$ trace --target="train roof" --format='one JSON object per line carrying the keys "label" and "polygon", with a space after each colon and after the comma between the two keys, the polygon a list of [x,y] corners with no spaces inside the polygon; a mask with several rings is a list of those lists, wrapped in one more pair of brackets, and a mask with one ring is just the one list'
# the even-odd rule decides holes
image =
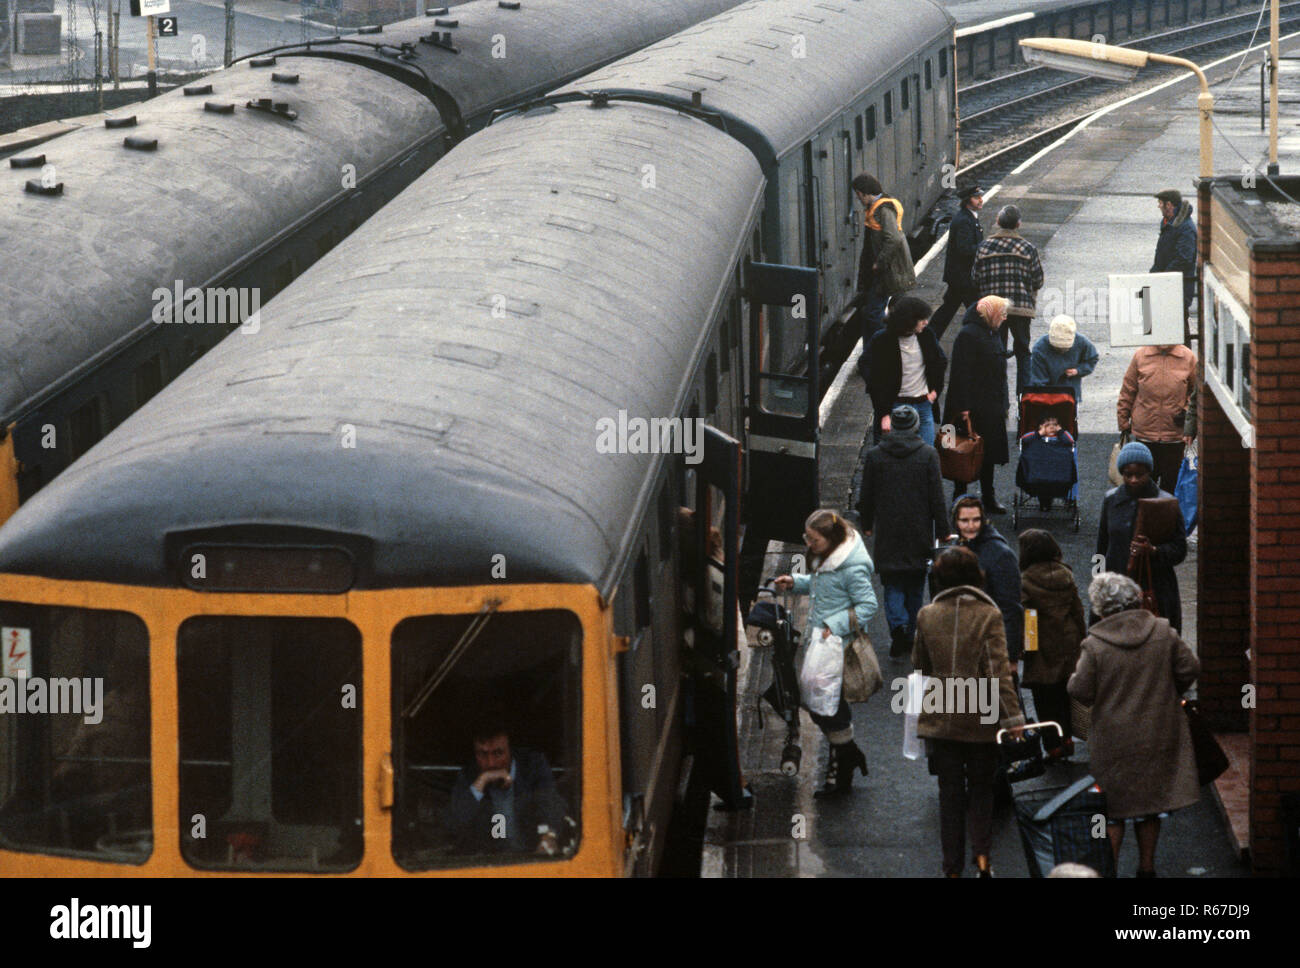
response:
{"label": "train roof", "polygon": [[[407,86],[356,65],[289,56],[269,70],[241,64],[205,79],[214,89],[210,95],[187,96],[180,90],[112,112],[113,118],[137,117],[137,125],[127,128],[85,127],[23,154],[43,154],[64,194],[52,197],[24,192],[25,182],[42,178],[42,168],[0,167],[0,236],[8,241],[0,265],[0,297],[5,325],[0,328],[0,417],[10,417],[32,398],[150,323],[156,287],[203,286],[341,192],[343,165],[353,164],[359,180],[441,124],[433,104]],[[243,107],[250,99],[267,97],[287,102],[299,113],[296,122]],[[155,151],[131,151],[123,145],[127,135],[158,140]],[[206,102],[238,105],[231,115],[205,111]],[[298,74],[298,84],[273,83],[272,73]]]}
{"label": "train roof", "polygon": [[[423,16],[383,26],[380,34],[352,35],[347,39],[393,47],[408,45],[412,56],[402,63],[413,72],[416,68],[453,99],[464,117],[487,112],[552,90],[562,78],[581,76],[608,62],[682,30],[732,6],[736,0],[604,0],[527,0],[514,8],[504,8],[495,0],[471,0],[436,16]],[[455,52],[421,40],[435,33],[448,35]],[[326,54],[347,48],[315,44],[313,49]],[[442,9],[429,3],[427,10]]]}
{"label": "train roof", "polygon": [[234,333],[18,511],[0,532],[0,570],[50,577],[163,585],[177,580],[164,551],[169,534],[246,526],[317,529],[369,539],[374,553],[358,587],[488,583],[494,555],[505,555],[507,581],[589,582],[608,592],[658,468],[660,455],[597,453],[597,420],[680,414],[715,311],[744,245],[744,229],[759,211],[764,179],[751,153],[716,128],[662,107],[617,103],[604,111],[573,103],[508,119],[464,143],[264,308],[258,334]]}
{"label": "train roof", "polygon": [[[874,83],[941,33],[951,34],[954,20],[932,0],[816,0],[753,0],[563,87],[564,91],[629,90],[689,99],[696,90],[701,93],[704,106],[740,119],[765,136],[778,158],[797,148]],[[767,13],[759,25],[746,12],[761,8]]]}

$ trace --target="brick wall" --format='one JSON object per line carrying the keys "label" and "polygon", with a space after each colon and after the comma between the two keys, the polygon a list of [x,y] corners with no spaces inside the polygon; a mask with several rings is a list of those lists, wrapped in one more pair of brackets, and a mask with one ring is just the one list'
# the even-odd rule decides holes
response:
{"label": "brick wall", "polygon": [[1249,545],[1255,562],[1251,580],[1253,623],[1251,677],[1256,686],[1256,706],[1251,715],[1252,749],[1251,849],[1257,873],[1281,873],[1287,864],[1280,804],[1282,793],[1300,791],[1300,478],[1300,449],[1295,445],[1297,424],[1300,420],[1300,253],[1257,253],[1252,256],[1251,307],[1253,330],[1251,369],[1256,439],[1249,490],[1254,511]]}
{"label": "brick wall", "polygon": [[[1204,384],[1204,324],[1197,343],[1201,388],[1198,397],[1199,492],[1197,649],[1202,668],[1197,692],[1204,715],[1216,731],[1244,732],[1249,729],[1249,714],[1242,704],[1242,688],[1251,678],[1245,653],[1250,645],[1252,560],[1250,543],[1251,451],[1243,448],[1240,435],[1224,413],[1212,392]],[[1203,263],[1210,256],[1211,208],[1207,187],[1200,187],[1198,239]]]}

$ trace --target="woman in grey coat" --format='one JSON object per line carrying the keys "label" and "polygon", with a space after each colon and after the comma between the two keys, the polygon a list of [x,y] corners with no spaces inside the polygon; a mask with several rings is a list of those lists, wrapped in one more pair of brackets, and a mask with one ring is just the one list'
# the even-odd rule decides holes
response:
{"label": "woman in grey coat", "polygon": [[1080,660],[1067,685],[1070,696],[1093,707],[1090,736],[1092,772],[1107,797],[1107,831],[1117,862],[1126,819],[1134,819],[1139,848],[1138,877],[1155,877],[1154,861],[1161,814],[1197,803],[1200,794],[1191,736],[1179,697],[1195,682],[1200,670],[1199,661],[1166,621],[1140,608],[1141,588],[1127,576],[1107,572],[1095,577],[1088,591],[1093,613],[1100,617],[1082,643]]}

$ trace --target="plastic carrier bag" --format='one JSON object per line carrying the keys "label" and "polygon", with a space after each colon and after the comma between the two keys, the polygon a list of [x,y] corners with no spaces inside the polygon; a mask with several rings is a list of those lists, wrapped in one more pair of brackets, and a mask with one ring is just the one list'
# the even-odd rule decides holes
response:
{"label": "plastic carrier bag", "polygon": [[911,673],[907,679],[904,724],[904,732],[903,755],[910,760],[920,759],[924,750],[924,745],[918,734],[918,724],[921,711],[924,692],[924,675],[919,670]]}
{"label": "plastic carrier bag", "polygon": [[1174,495],[1178,500],[1188,535],[1194,530],[1197,524],[1198,508],[1198,456],[1195,443],[1187,446],[1178,476]]}
{"label": "plastic carrier bag", "polygon": [[838,636],[827,633],[824,627],[819,627],[812,635],[800,672],[800,692],[803,703],[811,712],[824,716],[835,715],[840,703],[844,662],[844,641]]}

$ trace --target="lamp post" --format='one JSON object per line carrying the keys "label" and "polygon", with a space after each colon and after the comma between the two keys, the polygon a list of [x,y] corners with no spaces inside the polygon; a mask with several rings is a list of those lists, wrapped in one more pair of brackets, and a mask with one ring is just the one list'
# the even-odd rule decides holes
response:
{"label": "lamp post", "polygon": [[1051,38],[1030,38],[1019,41],[1026,61],[1068,71],[1122,81],[1131,79],[1149,62],[1165,63],[1183,67],[1195,73],[1201,88],[1197,101],[1200,120],[1200,176],[1207,179],[1213,175],[1212,119],[1214,99],[1203,71],[1194,63],[1184,58],[1080,40]]}

